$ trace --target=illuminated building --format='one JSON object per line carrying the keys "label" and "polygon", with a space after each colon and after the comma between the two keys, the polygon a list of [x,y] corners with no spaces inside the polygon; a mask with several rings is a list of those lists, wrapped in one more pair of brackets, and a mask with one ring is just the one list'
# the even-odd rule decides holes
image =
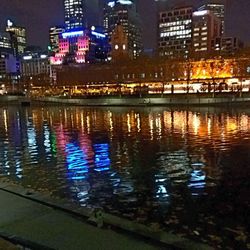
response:
{"label": "illuminated building", "polygon": [[53,46],[56,48],[55,55],[51,57],[51,65],[64,65],[77,63],[78,64],[100,61],[106,61],[109,49],[107,37],[104,33],[103,29],[99,27],[93,26],[89,29],[84,27],[84,0],[64,0],[65,16],[65,23],[66,29],[64,32],[60,32],[55,27],[53,30],[53,40],[57,45]]}
{"label": "illuminated building", "polygon": [[10,38],[11,44],[15,56],[21,55],[24,51],[26,47],[26,29],[23,27],[17,26],[13,24],[14,23],[9,20],[7,21],[6,32],[8,32],[10,34]]}
{"label": "illuminated building", "polygon": [[[57,86],[62,88],[66,87],[72,90],[71,94],[77,88],[77,94],[88,95],[99,95],[103,96],[116,95],[132,95],[136,96],[153,94],[186,93],[187,89],[185,85],[189,84],[190,92],[195,93],[198,91],[202,92],[209,91],[205,85],[215,83],[218,85],[221,83],[226,82],[233,78],[240,78],[249,79],[250,74],[247,72],[247,68],[250,63],[250,59],[214,59],[186,61],[160,60],[153,61],[142,59],[121,62],[112,64],[101,65],[97,64],[90,65],[90,64],[80,67],[69,66],[57,71]],[[190,80],[187,84],[187,73],[186,75],[187,64],[191,64]],[[204,82],[204,89],[202,85]],[[233,82],[237,82],[235,79]]]}
{"label": "illuminated building", "polygon": [[92,26],[90,29],[81,30],[77,30],[69,32],[62,33],[59,39],[59,52],[55,54],[56,55],[51,57],[51,65],[58,65],[76,63],[96,62],[101,61],[106,61],[109,53],[110,47],[108,43],[108,39],[106,35],[101,27]]}
{"label": "illuminated building", "polygon": [[221,55],[232,55],[239,51],[243,46],[243,43],[236,37],[217,37],[212,40],[212,50],[216,52]]}
{"label": "illuminated building", "polygon": [[158,47],[160,56],[167,56],[172,58],[175,57],[188,57],[192,44],[192,11],[193,11],[191,7],[184,8],[180,8],[162,12],[161,11],[159,15],[158,28]]}
{"label": "illuminated building", "polygon": [[87,53],[87,61],[90,63],[106,61],[108,60],[108,55],[110,51],[110,47],[108,39],[108,36],[105,34],[104,29],[103,27],[97,26],[93,26],[88,30],[89,44],[89,49]]}
{"label": "illuminated building", "polygon": [[212,1],[207,1],[207,3],[198,8],[199,11],[208,10],[212,11],[217,18],[221,21],[221,24],[220,35],[224,35],[225,31],[225,6],[222,1],[214,0]]}
{"label": "illuminated building", "polygon": [[122,25],[117,25],[114,30],[111,36],[111,56],[113,61],[117,61],[126,59],[131,58],[131,55],[129,54],[128,45],[128,37]]}
{"label": "illuminated building", "polygon": [[51,57],[51,64],[54,65],[58,65],[74,63],[85,63],[86,59],[86,54],[89,49],[89,39],[85,33],[84,30],[79,30],[75,31],[67,32],[62,33],[60,38],[59,41],[59,52],[55,54],[56,55]]}
{"label": "illuminated building", "polygon": [[135,58],[141,53],[142,49],[142,41],[140,23],[139,17],[137,12],[136,5],[133,1],[129,0],[110,0],[105,4],[104,11],[104,17],[103,24],[106,29],[110,39],[117,25],[122,25],[125,33],[126,33],[128,40],[128,49],[131,55]]}
{"label": "illuminated building", "polygon": [[220,30],[221,22],[211,11],[205,10],[203,11],[197,11],[193,12],[193,49],[195,53],[207,53],[211,52],[212,48],[212,40],[220,35]]}
{"label": "illuminated building", "polygon": [[0,51],[4,51],[8,50],[6,51],[11,51],[11,46],[10,39],[7,37],[0,34]]}
{"label": "illuminated building", "polygon": [[64,4],[65,22],[66,30],[71,31],[69,30],[82,29],[84,26],[84,4],[84,0],[64,0]]}
{"label": "illuminated building", "polygon": [[40,53],[36,53],[26,52],[22,57],[20,61],[20,71],[23,77],[24,76],[32,76],[36,75],[43,74],[49,75],[50,71],[50,68],[48,55]]}
{"label": "illuminated building", "polygon": [[85,62],[85,56],[88,49],[88,39],[84,31],[84,0],[64,0],[65,25],[66,29],[65,31],[57,27],[51,29],[51,48],[53,42],[56,54],[51,58],[51,64],[56,65],[60,65],[64,63],[66,64],[71,63],[81,63]]}
{"label": "illuminated building", "polygon": [[58,53],[59,51],[59,39],[60,35],[64,32],[64,28],[57,26],[53,26],[55,27],[51,27],[49,33],[50,42],[50,46],[49,50],[55,53]]}
{"label": "illuminated building", "polygon": [[5,52],[1,52],[0,50],[0,82],[6,84],[13,84],[12,86],[14,89],[14,84],[16,84],[19,76],[19,64],[15,56],[11,53]]}
{"label": "illuminated building", "polygon": [[22,56],[20,59],[20,72],[22,85],[24,89],[33,89],[30,87],[35,86],[33,87],[40,86],[49,86],[51,81],[50,78],[50,63],[49,56],[45,53],[43,53],[39,51],[26,51]]}
{"label": "illuminated building", "polygon": [[55,54],[55,56],[51,58],[51,63],[54,65],[60,65],[64,63],[66,64],[73,63],[85,63],[86,59],[85,61],[86,54],[89,49],[89,39],[85,34],[83,30],[78,30],[80,31],[66,32],[62,33],[62,37],[60,38],[59,45],[59,52]]}

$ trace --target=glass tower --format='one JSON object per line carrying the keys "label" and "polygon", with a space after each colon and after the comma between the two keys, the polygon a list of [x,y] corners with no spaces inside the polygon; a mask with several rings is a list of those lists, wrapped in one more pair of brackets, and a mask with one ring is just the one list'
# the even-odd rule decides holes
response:
{"label": "glass tower", "polygon": [[84,24],[84,2],[86,1],[82,0],[64,0],[65,19],[65,22],[66,30],[72,30],[76,29],[83,28]]}

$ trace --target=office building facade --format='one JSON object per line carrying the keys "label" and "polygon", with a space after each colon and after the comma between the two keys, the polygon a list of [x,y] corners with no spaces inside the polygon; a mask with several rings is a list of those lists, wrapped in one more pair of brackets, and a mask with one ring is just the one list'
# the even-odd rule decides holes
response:
{"label": "office building facade", "polygon": [[27,52],[21,57],[20,62],[20,72],[22,76],[33,76],[41,74],[49,75],[50,73],[50,69],[49,58],[47,54],[43,53],[37,53]]}
{"label": "office building facade", "polygon": [[170,58],[186,58],[189,56],[192,46],[192,14],[193,10],[192,7],[188,7],[184,8],[178,8],[166,11],[165,11],[159,13],[158,30],[158,51],[160,56],[166,56]]}
{"label": "office building facade", "polygon": [[193,52],[202,56],[211,52],[212,50],[212,40],[216,37],[220,36],[220,32],[221,22],[211,11],[207,10],[202,10],[204,11],[197,11],[193,12],[193,26],[192,24],[193,29],[192,33],[193,37]]}
{"label": "office building facade", "polygon": [[11,43],[9,37],[8,37],[4,35],[0,34],[0,52],[7,51],[11,51],[12,47],[11,48]]}
{"label": "office building facade", "polygon": [[64,0],[64,5],[65,23],[65,27],[67,31],[71,30],[80,29],[84,27],[85,25],[85,1],[83,0]]}

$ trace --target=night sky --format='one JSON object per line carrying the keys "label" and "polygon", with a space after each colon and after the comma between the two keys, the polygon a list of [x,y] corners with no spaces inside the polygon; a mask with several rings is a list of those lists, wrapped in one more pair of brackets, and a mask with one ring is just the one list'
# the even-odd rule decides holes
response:
{"label": "night sky", "polygon": [[[0,31],[3,31],[7,18],[11,18],[14,22],[27,28],[28,42],[29,44],[42,46],[44,49],[48,43],[48,31],[50,26],[55,25],[63,25],[63,0],[0,0]],[[226,34],[230,36],[238,36],[243,41],[248,44],[250,44],[250,0],[227,0],[226,19]],[[138,0],[138,9],[142,19],[143,25],[143,36],[145,48],[150,48],[155,46],[156,36],[156,25],[157,9],[154,0]],[[88,25],[96,24],[98,19],[98,15],[94,5],[96,0],[87,0],[88,11],[87,15]],[[167,0],[171,6],[173,2],[176,4],[193,5],[195,6],[200,4],[203,0]]]}

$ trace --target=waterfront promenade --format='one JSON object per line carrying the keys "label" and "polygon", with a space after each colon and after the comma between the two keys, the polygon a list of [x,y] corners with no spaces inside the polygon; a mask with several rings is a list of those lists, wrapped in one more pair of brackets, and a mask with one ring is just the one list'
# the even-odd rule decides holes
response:
{"label": "waterfront promenade", "polygon": [[81,212],[81,208],[77,208],[73,206],[67,208],[63,202],[56,201],[46,196],[28,191],[21,187],[10,184],[4,182],[0,182],[0,239],[9,240],[14,243],[33,249],[65,249],[69,250],[74,249],[115,249],[119,250],[128,249],[144,250],[163,249],[211,249],[210,247],[174,235],[152,231],[151,239],[145,236],[150,232],[145,232],[145,228],[138,226],[139,231],[137,233],[122,229],[123,220],[119,229],[117,225],[118,221],[113,216],[114,220],[107,223],[108,218],[104,219],[105,226],[100,228],[88,222]]}
{"label": "waterfront promenade", "polygon": [[224,106],[245,105],[249,105],[250,101],[250,93],[220,93],[212,94],[214,93],[184,94],[162,95],[145,95],[140,97],[138,96],[87,96],[89,97],[81,96],[70,96],[66,97],[58,96],[34,97],[12,96],[0,96],[0,103],[10,104],[12,103],[25,104],[29,103],[36,104],[49,104],[68,105],[91,106]]}

